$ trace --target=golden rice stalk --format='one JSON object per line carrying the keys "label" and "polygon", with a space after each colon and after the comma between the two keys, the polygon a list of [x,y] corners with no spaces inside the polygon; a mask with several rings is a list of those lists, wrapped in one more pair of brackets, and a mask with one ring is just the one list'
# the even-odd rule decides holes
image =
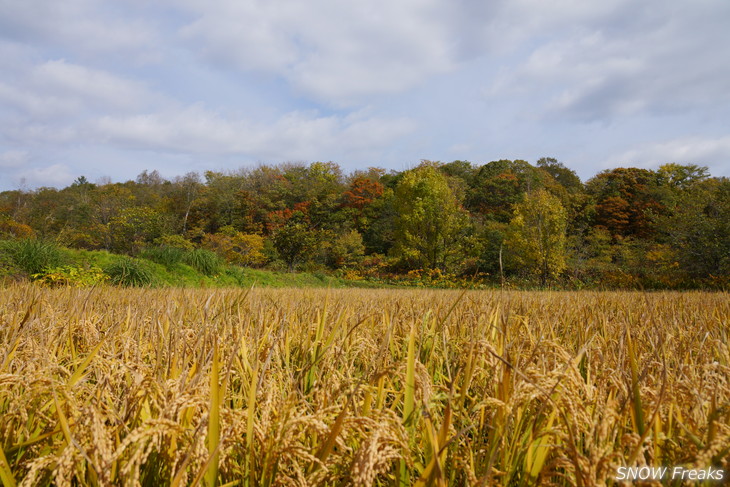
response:
{"label": "golden rice stalk", "polygon": [[16,485],[15,479],[9,465],[5,455],[2,448],[0,448],[0,479],[2,482],[2,484],[8,487],[15,487]]}
{"label": "golden rice stalk", "polygon": [[213,351],[212,365],[210,379],[210,404],[208,424],[208,436],[207,441],[210,460],[205,475],[205,483],[210,487],[215,487],[218,475],[220,434],[220,408],[222,400],[222,396],[219,383],[219,354],[217,344],[214,344]]}

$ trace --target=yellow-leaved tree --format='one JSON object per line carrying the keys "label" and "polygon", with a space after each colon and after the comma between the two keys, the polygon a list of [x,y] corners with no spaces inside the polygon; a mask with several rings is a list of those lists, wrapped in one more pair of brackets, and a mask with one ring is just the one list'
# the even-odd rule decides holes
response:
{"label": "yellow-leaved tree", "polygon": [[539,275],[541,284],[545,285],[548,279],[555,277],[566,267],[566,236],[567,214],[559,199],[543,189],[540,189],[527,194],[522,202],[515,205],[514,214],[509,226],[508,245],[518,264],[532,273]]}
{"label": "yellow-leaved tree", "polygon": [[449,186],[446,177],[438,169],[437,164],[425,161],[420,166],[405,173],[395,189],[395,200],[394,205],[397,213],[393,254],[413,268],[444,269],[460,250],[461,242],[460,234],[467,225],[467,218],[455,196]]}

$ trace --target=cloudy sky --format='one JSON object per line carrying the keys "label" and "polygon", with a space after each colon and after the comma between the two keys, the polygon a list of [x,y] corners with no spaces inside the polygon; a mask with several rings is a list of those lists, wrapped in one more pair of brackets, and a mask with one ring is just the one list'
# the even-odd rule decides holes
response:
{"label": "cloudy sky", "polygon": [[66,185],[82,174],[92,181],[109,178],[114,181],[132,179],[144,169],[157,169],[164,177],[288,161],[336,161],[345,171],[373,166],[404,170],[424,159],[447,161],[463,159],[478,163],[504,158],[534,161],[543,156],[555,156],[586,179],[607,168],[623,166],[654,168],[669,161],[707,165],[713,175],[730,177],[730,3],[726,0],[381,0],[354,2],[338,0],[0,0],[0,190]]}

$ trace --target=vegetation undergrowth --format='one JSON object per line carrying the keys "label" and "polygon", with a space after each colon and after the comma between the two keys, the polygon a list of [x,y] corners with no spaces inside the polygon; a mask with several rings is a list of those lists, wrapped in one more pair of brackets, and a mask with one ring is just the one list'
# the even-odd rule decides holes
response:
{"label": "vegetation undergrowth", "polygon": [[162,245],[147,248],[141,253],[141,257],[163,265],[170,270],[176,265],[184,261],[186,250],[175,247]]}
{"label": "vegetation undergrowth", "polygon": [[[545,286],[532,279],[510,277],[501,285],[486,275],[461,276],[435,269],[416,269],[403,274],[378,272],[374,273],[344,269],[334,272],[316,270],[309,272],[290,272],[246,267],[227,263],[213,252],[206,249],[186,249],[164,245],[153,246],[143,249],[137,258],[98,250],[73,249],[62,247],[52,242],[33,239],[0,240],[0,278],[29,279],[53,286],[66,285],[85,287],[107,283],[125,286],[170,287],[250,287],[254,285],[264,287],[324,287],[461,289],[586,290],[615,289],[620,286],[598,282],[592,283],[575,280],[550,282]],[[663,289],[660,282],[653,289]]]}
{"label": "vegetation undergrowth", "polygon": [[112,283],[124,286],[132,286],[139,287],[151,285],[154,281],[154,274],[146,263],[140,260],[125,256],[119,258],[104,268],[104,272],[109,275]]}
{"label": "vegetation undergrowth", "polygon": [[58,246],[51,242],[33,238],[27,238],[25,239],[13,239],[0,241],[0,259],[9,269],[22,272],[28,275],[38,274],[49,268],[60,266],[66,259],[66,253]]}
{"label": "vegetation undergrowth", "polygon": [[211,276],[219,272],[222,264],[220,259],[214,252],[204,249],[194,249],[184,253],[182,256],[183,261],[200,272],[208,276]]}
{"label": "vegetation undergrowth", "polygon": [[[5,253],[5,248],[13,248],[14,241],[0,241],[0,276],[17,278],[22,276],[53,287],[64,285],[86,287],[107,283],[124,286],[169,287],[249,287],[253,286],[270,287],[353,287],[368,288],[393,286],[387,283],[350,280],[326,274],[301,272],[295,273],[247,268],[223,263],[212,253],[203,249],[196,251],[169,249],[160,250],[156,248],[142,252],[139,259],[101,251],[66,249],[51,243],[43,243],[37,247],[58,258],[37,258],[38,264],[21,268],[14,259],[13,254]],[[187,262],[195,263],[198,267],[191,266]],[[188,253],[194,257],[187,260]],[[26,245],[17,245],[22,249]],[[30,248],[36,248],[34,243]]]}

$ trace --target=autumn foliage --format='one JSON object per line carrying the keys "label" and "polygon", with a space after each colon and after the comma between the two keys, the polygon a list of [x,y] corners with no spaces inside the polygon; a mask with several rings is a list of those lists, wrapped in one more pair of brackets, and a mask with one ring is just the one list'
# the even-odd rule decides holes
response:
{"label": "autumn foliage", "polygon": [[[66,188],[0,192],[0,239],[36,238],[70,247],[137,256],[162,255],[159,246],[207,249],[231,265],[293,271],[337,273],[378,281],[396,282],[436,271],[448,276],[452,284],[487,285],[656,288],[725,287],[730,279],[730,181],[710,176],[704,167],[671,163],[654,170],[626,167],[602,171],[584,184],[573,171],[554,158],[541,158],[535,165],[523,160],[499,160],[480,165],[464,161],[446,163],[427,161],[401,172],[372,168],[347,175],[333,162],[267,165],[231,172],[191,173],[167,180],[155,171],[145,171],[132,182],[94,184],[82,177]],[[557,219],[547,236],[545,223]],[[441,278],[424,282],[449,285]]]}

